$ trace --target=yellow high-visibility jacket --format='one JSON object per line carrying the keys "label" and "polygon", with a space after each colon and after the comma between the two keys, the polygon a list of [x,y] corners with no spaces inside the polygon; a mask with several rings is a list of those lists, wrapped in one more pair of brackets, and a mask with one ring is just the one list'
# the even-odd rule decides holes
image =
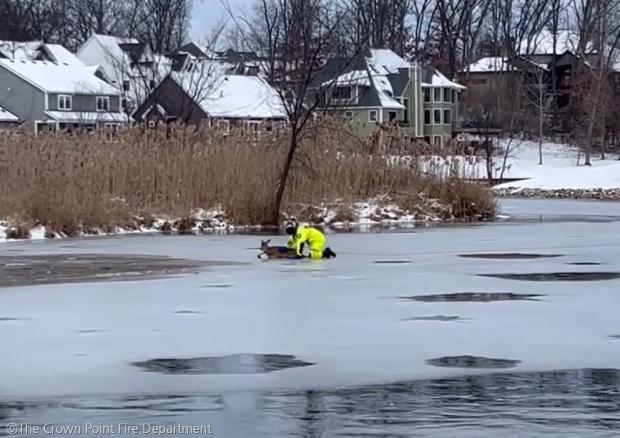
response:
{"label": "yellow high-visibility jacket", "polygon": [[302,256],[302,245],[306,243],[310,246],[310,255],[312,259],[318,259],[322,258],[322,254],[325,243],[325,236],[321,231],[308,225],[299,225],[297,231],[296,235],[290,237],[286,246],[295,250],[298,256]]}

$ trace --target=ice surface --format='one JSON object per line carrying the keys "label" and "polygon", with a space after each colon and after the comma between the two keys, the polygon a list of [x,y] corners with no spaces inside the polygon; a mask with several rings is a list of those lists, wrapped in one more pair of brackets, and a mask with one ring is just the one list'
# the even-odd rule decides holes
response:
{"label": "ice surface", "polygon": [[[257,261],[259,236],[126,236],[57,241],[8,242],[0,246],[0,254],[54,254],[59,253],[142,254],[248,262],[247,266],[215,267],[201,273],[152,281],[78,284],[0,289],[1,349],[0,356],[0,392],[6,399],[92,394],[169,394],[286,388],[326,388],[477,373],[485,371],[432,367],[425,360],[446,356],[470,355],[521,361],[515,371],[618,367],[620,348],[607,336],[620,333],[616,309],[620,282],[532,282],[483,278],[477,274],[575,271],[620,271],[617,253],[620,237],[617,232],[620,204],[590,202],[504,201],[503,211],[515,220],[492,225],[421,229],[415,232],[363,234],[330,234],[327,241],[339,257],[328,261]],[[292,355],[316,365],[262,374],[240,375],[168,375],[141,371],[130,363],[160,358],[185,358],[234,355],[243,353]],[[407,301],[394,297],[455,292],[512,292],[544,295],[539,301],[507,301],[476,303]],[[531,260],[485,260],[461,258],[459,254],[496,251],[562,254],[562,257]],[[460,322],[408,321],[404,319],[449,314],[467,319]],[[573,220],[579,214],[609,218],[605,221]],[[568,262],[602,262],[604,266],[568,266]],[[401,264],[373,263],[384,260],[412,262]]]}

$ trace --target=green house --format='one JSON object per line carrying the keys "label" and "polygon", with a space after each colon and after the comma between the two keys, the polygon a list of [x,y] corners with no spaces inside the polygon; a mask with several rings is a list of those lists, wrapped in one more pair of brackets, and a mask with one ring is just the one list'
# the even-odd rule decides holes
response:
{"label": "green house", "polygon": [[424,140],[430,144],[441,146],[448,143],[455,135],[459,117],[459,94],[465,87],[450,80],[433,67],[407,61],[390,50],[384,49],[372,49],[363,54],[348,60],[332,58],[327,61],[315,86],[322,90],[321,105],[330,113],[339,115],[347,120],[358,135],[365,136],[374,132],[378,124],[392,124],[403,130],[404,134],[410,138]]}

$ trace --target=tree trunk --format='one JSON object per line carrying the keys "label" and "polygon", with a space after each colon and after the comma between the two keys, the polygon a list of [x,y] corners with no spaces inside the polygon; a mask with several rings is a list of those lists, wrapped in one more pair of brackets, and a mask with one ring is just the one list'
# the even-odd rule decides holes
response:
{"label": "tree trunk", "polygon": [[288,177],[290,172],[298,143],[298,133],[297,129],[293,127],[291,130],[290,142],[289,143],[289,148],[283,170],[282,171],[278,185],[277,191],[272,213],[271,221],[273,226],[279,226],[280,220],[280,211]]}
{"label": "tree trunk", "polygon": [[544,116],[542,84],[539,84],[540,88],[539,89],[539,165],[543,164],[542,148],[543,138],[543,120]]}

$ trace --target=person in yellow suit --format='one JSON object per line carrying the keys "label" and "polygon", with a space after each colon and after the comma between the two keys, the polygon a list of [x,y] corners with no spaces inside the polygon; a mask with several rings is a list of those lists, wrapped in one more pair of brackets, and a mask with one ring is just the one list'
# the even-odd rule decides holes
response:
{"label": "person in yellow suit", "polygon": [[285,228],[286,233],[290,236],[287,245],[288,248],[295,249],[298,257],[303,257],[303,249],[305,244],[308,244],[310,251],[310,258],[313,260],[336,257],[336,255],[329,247],[325,248],[326,239],[323,233],[317,229],[307,224],[301,224],[299,225],[293,222],[289,222]]}

